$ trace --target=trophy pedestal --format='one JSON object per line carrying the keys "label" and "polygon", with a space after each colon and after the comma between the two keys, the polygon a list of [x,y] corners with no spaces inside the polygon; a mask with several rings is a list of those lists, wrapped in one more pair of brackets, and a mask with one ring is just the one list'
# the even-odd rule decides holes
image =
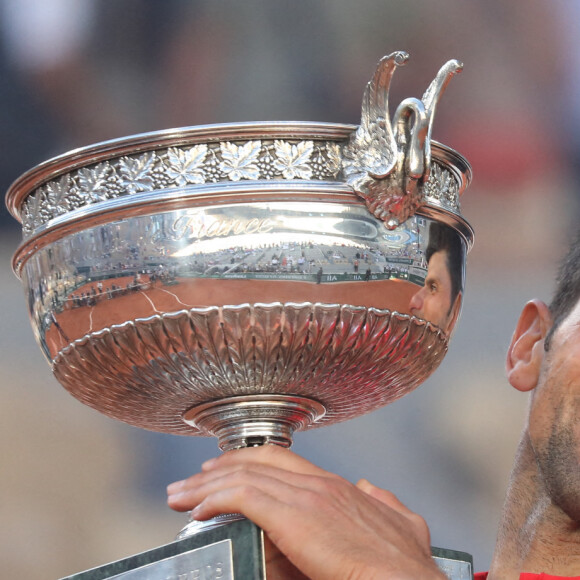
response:
{"label": "trophy pedestal", "polygon": [[439,568],[445,573],[450,580],[473,580],[473,559],[471,555],[464,552],[441,548],[432,547],[431,552],[434,559]]}
{"label": "trophy pedestal", "polygon": [[263,531],[246,518],[229,524],[220,526],[121,560],[66,577],[61,580],[239,580],[266,580],[263,541]]}
{"label": "trophy pedestal", "polygon": [[[243,518],[231,523],[220,525],[148,551],[67,577],[60,580],[266,580],[263,533],[261,529],[249,520]],[[432,547],[432,554],[436,563],[450,580],[473,580],[473,568],[472,557],[468,554],[452,550]]]}

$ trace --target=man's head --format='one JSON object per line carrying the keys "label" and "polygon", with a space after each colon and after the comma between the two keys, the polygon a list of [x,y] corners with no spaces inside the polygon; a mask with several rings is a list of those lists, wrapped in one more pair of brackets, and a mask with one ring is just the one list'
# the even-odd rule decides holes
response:
{"label": "man's head", "polygon": [[549,349],[551,338],[555,330],[560,324],[571,312],[580,300],[580,235],[579,233],[572,243],[560,266],[556,280],[556,288],[551,302],[549,307],[553,322],[552,326],[545,340],[545,349]]}
{"label": "man's head", "polygon": [[432,223],[429,232],[429,241],[425,256],[428,266],[427,273],[423,287],[414,294],[410,301],[409,310],[413,315],[433,323],[447,333],[451,332],[459,313],[464,280],[464,264],[465,246],[458,233],[446,226],[436,223]]}
{"label": "man's head", "polygon": [[532,392],[527,429],[530,443],[542,488],[552,504],[575,523],[580,521],[580,272],[580,237],[575,240],[563,262],[557,280],[557,288],[550,306],[536,299],[526,304],[518,322],[509,348],[506,367],[509,381],[516,389]]}
{"label": "man's head", "polygon": [[459,294],[463,291],[464,281],[465,246],[459,234],[450,227],[435,222],[430,225],[429,232],[429,242],[425,254],[426,261],[429,265],[434,253],[441,252],[445,254],[445,262],[450,278],[451,284],[450,303],[453,304]]}

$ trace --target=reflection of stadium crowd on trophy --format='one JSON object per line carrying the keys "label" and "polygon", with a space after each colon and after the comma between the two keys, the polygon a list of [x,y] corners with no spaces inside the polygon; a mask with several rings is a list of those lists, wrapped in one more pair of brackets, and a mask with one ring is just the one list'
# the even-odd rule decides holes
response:
{"label": "reflection of stadium crowd on trophy", "polygon": [[[422,266],[422,255],[418,248],[409,250],[400,249],[386,250],[377,248],[369,249],[366,245],[364,251],[357,246],[314,244],[310,242],[287,242],[275,244],[266,244],[254,249],[247,249],[236,247],[208,254],[192,256],[189,266],[190,273],[213,277],[242,277],[247,274],[254,274],[259,278],[261,274],[277,274],[296,275],[296,279],[313,280],[321,267],[324,274],[342,275],[351,280],[360,280],[366,273],[381,275],[380,279],[384,279],[385,275],[396,277],[407,277],[410,265]],[[180,267],[180,274],[187,275],[186,267]]]}
{"label": "reflection of stadium crowd on trophy", "polygon": [[146,286],[143,282],[143,278],[140,274],[136,274],[130,282],[125,286],[113,283],[109,286],[103,287],[103,283],[100,281],[81,292],[77,294],[73,293],[68,297],[68,301],[73,307],[90,306],[94,306],[97,302],[103,298],[111,299],[119,295],[124,295],[137,290],[141,289]]}
{"label": "reflection of stadium crowd on trophy", "polygon": [[[410,280],[411,271],[425,269],[424,259],[418,242],[401,246],[387,242],[367,241],[363,244],[339,245],[310,239],[264,243],[253,248],[234,246],[212,252],[194,253],[188,256],[172,255],[182,248],[168,249],[168,241],[151,235],[152,231],[141,231],[137,228],[132,231],[131,239],[124,238],[120,231],[96,230],[88,235],[90,239],[79,238],[76,244],[61,249],[57,244],[51,248],[53,263],[58,263],[61,267],[52,278],[43,278],[44,288],[36,288],[29,298],[31,310],[37,316],[45,316],[48,310],[54,313],[69,309],[95,305],[99,302],[139,291],[145,291],[157,284],[168,285],[178,284],[183,278],[278,279],[322,283],[399,279]],[[51,270],[42,265],[44,271]]]}
{"label": "reflection of stadium crowd on trophy", "polygon": [[[161,266],[150,272],[136,272],[126,284],[122,284],[113,282],[105,286],[101,280],[87,288],[86,284],[82,287],[82,291],[68,295],[62,307],[66,308],[70,307],[93,306],[103,299],[110,299],[143,290],[147,290],[158,282],[160,282],[164,285],[169,285],[177,283],[174,271],[164,268]],[[130,271],[122,277],[130,276]]]}

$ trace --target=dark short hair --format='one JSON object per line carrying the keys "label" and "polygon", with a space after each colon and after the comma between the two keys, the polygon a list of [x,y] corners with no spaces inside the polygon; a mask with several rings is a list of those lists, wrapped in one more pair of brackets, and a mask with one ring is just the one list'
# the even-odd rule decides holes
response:
{"label": "dark short hair", "polygon": [[553,320],[552,326],[547,334],[544,346],[546,351],[549,349],[550,343],[554,332],[561,323],[572,311],[580,298],[580,233],[576,235],[560,265],[556,279],[556,286],[552,300],[549,305],[549,309]]}
{"label": "dark short hair", "polygon": [[463,291],[464,281],[464,269],[465,245],[460,235],[453,228],[437,222],[431,222],[429,229],[429,240],[425,255],[428,264],[434,253],[441,251],[446,251],[446,263],[451,279],[451,309],[458,294]]}

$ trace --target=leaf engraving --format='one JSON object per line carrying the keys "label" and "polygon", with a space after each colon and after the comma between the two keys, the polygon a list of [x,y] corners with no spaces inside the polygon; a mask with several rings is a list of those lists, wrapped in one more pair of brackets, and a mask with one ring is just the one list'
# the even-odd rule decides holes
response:
{"label": "leaf engraving", "polygon": [[310,160],[313,150],[313,141],[302,141],[294,145],[286,141],[278,140],[274,142],[276,155],[276,159],[274,163],[274,167],[281,172],[285,179],[311,179],[312,175],[312,169],[309,165]]}
{"label": "leaf engraving", "polygon": [[258,155],[261,149],[261,140],[249,141],[243,145],[238,146],[233,143],[227,142],[220,143],[220,148],[222,156],[222,160],[220,164],[220,171],[226,175],[231,181],[238,181],[242,179],[259,179]]}
{"label": "leaf engraving", "polygon": [[119,168],[121,176],[120,182],[122,186],[128,194],[132,194],[140,192],[151,191],[154,187],[154,181],[151,175],[156,159],[156,154],[153,152],[148,152],[139,157],[124,157],[119,160]]}
{"label": "leaf engraving", "polygon": [[110,169],[109,165],[105,163],[100,163],[91,169],[87,168],[80,169],[78,173],[78,181],[81,191],[87,194],[90,203],[95,203],[104,200],[108,198],[106,184]]}
{"label": "leaf engraving", "polygon": [[180,186],[184,186],[188,184],[201,184],[205,183],[204,163],[207,155],[208,148],[206,144],[199,144],[187,150],[178,149],[173,147],[168,149],[168,160],[167,175]]}
{"label": "leaf engraving", "polygon": [[69,195],[71,189],[72,181],[69,174],[65,174],[59,179],[48,183],[45,188],[48,205],[52,208],[55,216],[65,213],[72,208]]}

